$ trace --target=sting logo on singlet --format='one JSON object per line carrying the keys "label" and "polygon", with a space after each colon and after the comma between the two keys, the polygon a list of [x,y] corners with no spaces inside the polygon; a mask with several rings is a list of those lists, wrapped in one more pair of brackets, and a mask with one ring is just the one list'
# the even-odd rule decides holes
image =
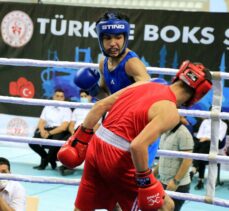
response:
{"label": "sting logo on singlet", "polygon": [[154,206],[154,204],[158,204],[160,201],[160,196],[158,192],[157,194],[147,197],[147,201],[149,202],[147,202],[150,206]]}
{"label": "sting logo on singlet", "polygon": [[121,24],[111,24],[109,25],[102,25],[102,30],[113,29],[125,29],[125,25]]}

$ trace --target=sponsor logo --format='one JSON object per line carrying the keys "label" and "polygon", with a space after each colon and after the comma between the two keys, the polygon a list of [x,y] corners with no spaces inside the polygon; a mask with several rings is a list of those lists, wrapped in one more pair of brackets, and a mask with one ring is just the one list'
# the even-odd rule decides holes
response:
{"label": "sponsor logo", "polygon": [[125,25],[121,24],[112,24],[108,25],[102,25],[102,29],[104,30],[111,29],[125,29]]}
{"label": "sponsor logo", "polygon": [[193,81],[195,82],[199,79],[198,78],[192,71],[188,71],[190,72],[187,72],[187,76]]}
{"label": "sponsor logo", "polygon": [[22,136],[28,136],[28,125],[26,121],[20,118],[16,117],[17,118],[13,118],[8,122],[7,127],[7,135]]}
{"label": "sponsor logo", "polygon": [[33,23],[31,19],[25,12],[16,10],[5,15],[1,23],[1,32],[3,41],[7,44],[12,47],[21,47],[28,43],[30,40],[33,34],[33,27],[34,29]]}
{"label": "sponsor logo", "polygon": [[147,204],[151,206],[155,206],[153,205],[156,204],[160,203],[160,196],[158,192],[157,194],[150,196],[147,197]]}
{"label": "sponsor logo", "polygon": [[114,85],[115,83],[113,79],[112,79],[110,83],[110,84]]}

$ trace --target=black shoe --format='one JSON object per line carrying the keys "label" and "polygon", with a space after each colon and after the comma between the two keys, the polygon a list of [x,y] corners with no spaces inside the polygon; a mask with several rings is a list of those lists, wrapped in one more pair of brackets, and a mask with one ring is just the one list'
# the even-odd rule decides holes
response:
{"label": "black shoe", "polygon": [[60,172],[62,176],[65,176],[74,174],[75,170],[74,169],[70,169],[62,165],[62,166],[59,167]]}
{"label": "black shoe", "polygon": [[43,170],[47,167],[48,163],[47,159],[43,159],[42,157],[40,165],[32,167],[35,169],[42,170]]}
{"label": "black shoe", "polygon": [[203,181],[199,180],[197,185],[195,186],[195,190],[200,190],[204,188],[204,184]]}

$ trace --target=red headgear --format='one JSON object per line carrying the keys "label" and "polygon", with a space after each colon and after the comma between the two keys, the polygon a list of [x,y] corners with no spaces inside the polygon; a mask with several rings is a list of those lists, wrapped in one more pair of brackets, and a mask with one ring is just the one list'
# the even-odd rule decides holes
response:
{"label": "red headgear", "polygon": [[173,81],[174,82],[178,80],[181,80],[196,91],[194,93],[190,100],[185,103],[185,106],[190,106],[197,102],[198,101],[211,89],[212,85],[211,79],[211,75],[208,69],[207,69],[201,64],[196,64],[189,62],[191,61],[185,60],[181,65]]}

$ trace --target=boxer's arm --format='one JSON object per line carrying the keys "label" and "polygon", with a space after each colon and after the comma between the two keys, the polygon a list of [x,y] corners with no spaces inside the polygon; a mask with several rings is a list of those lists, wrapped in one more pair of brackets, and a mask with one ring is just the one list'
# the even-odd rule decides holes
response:
{"label": "boxer's arm", "polygon": [[97,93],[99,94],[95,97],[98,99],[102,99],[110,95],[109,91],[106,85],[104,77],[104,73],[103,69],[104,59],[102,59],[99,64],[100,77],[99,84],[99,85],[101,89],[100,93]]}
{"label": "boxer's arm", "polygon": [[125,66],[126,73],[130,76],[134,78],[135,82],[140,81],[149,81],[150,79],[150,75],[148,74],[145,66],[139,58],[135,57],[130,59],[129,59]]}
{"label": "boxer's arm", "polygon": [[143,83],[147,83],[142,81],[140,82],[134,83],[134,84],[127,87],[118,91],[111,95],[95,103],[94,105],[86,117],[83,123],[83,126],[87,128],[94,128],[97,123],[101,117],[102,117],[105,112],[109,111],[112,106],[121,94],[127,89],[131,87],[137,86]]}
{"label": "boxer's arm", "polygon": [[161,101],[156,103],[149,109],[148,114],[149,123],[146,126],[139,134],[131,143],[130,149],[133,162],[137,171],[142,172],[147,170],[148,168],[148,149],[149,145],[156,141],[159,136],[163,133],[173,128],[178,124],[180,120],[180,116],[179,115],[175,104],[169,101]]}
{"label": "boxer's arm", "polygon": [[98,122],[102,117],[105,112],[109,111],[112,106],[115,102],[119,96],[124,90],[121,90],[103,99],[98,101],[94,104],[92,108],[87,115],[83,123],[83,126],[87,128],[91,128],[91,129],[95,127]]}
{"label": "boxer's arm", "polygon": [[148,167],[148,146],[154,142],[164,132],[176,126],[180,120],[176,105],[169,101],[161,101],[156,103],[150,108],[148,112],[148,116],[149,122],[139,135],[131,142],[130,148],[132,159],[136,169],[136,180],[138,188],[138,205],[141,210],[157,210],[161,208],[164,204],[165,193],[162,185],[154,176],[152,172]]}

